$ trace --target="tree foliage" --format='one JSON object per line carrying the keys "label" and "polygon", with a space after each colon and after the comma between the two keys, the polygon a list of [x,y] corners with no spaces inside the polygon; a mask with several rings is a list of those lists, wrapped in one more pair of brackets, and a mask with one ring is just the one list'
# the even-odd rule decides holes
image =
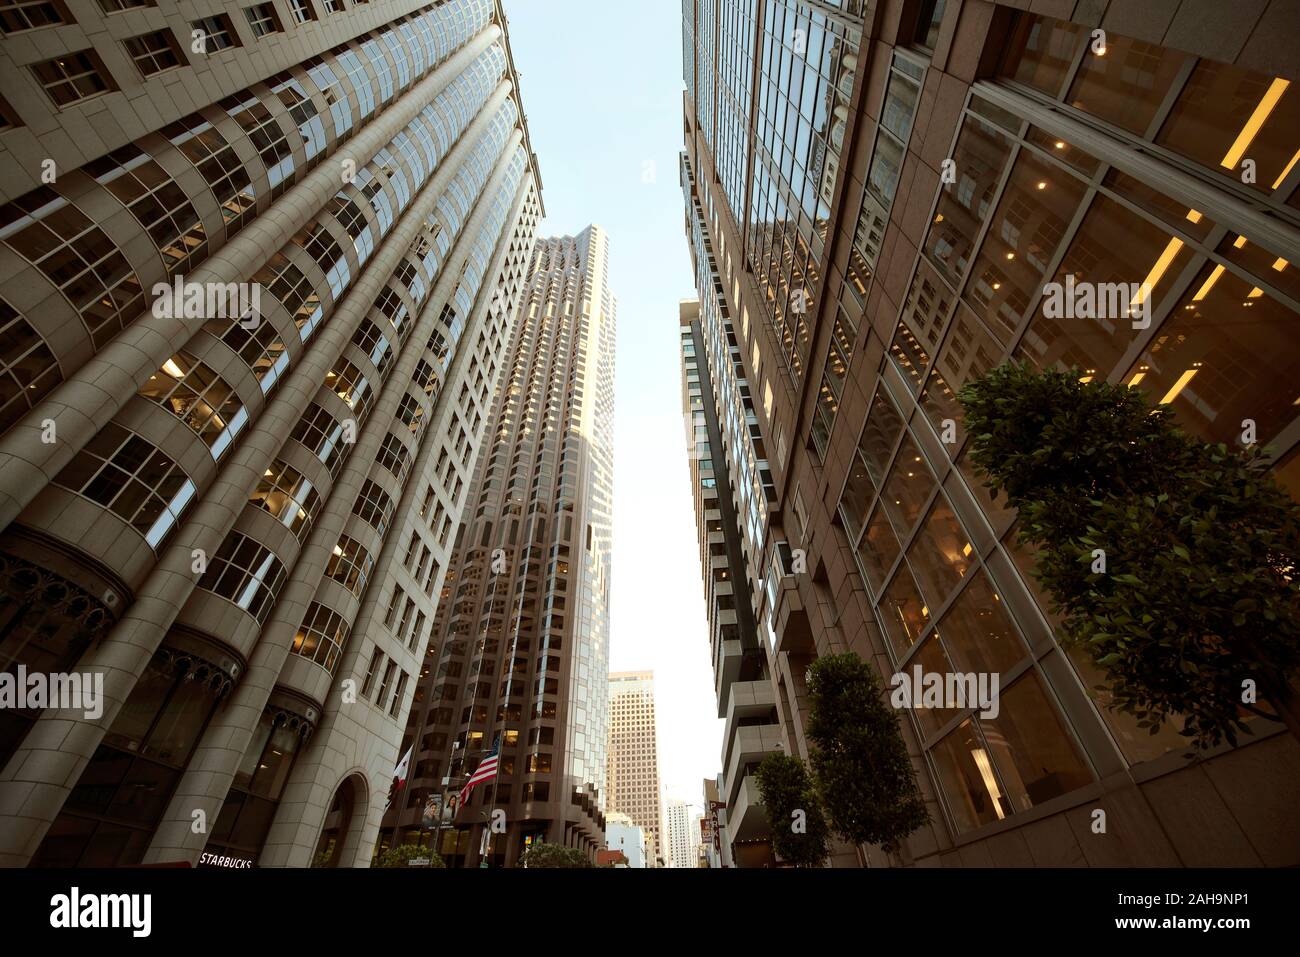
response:
{"label": "tree foliage", "polygon": [[831,827],[844,839],[854,844],[877,844],[892,854],[904,838],[929,820],[900,728],[898,715],[883,699],[881,682],[874,668],[853,653],[819,657],[809,668],[807,683],[810,707],[807,735],[813,747],[809,758]]}
{"label": "tree foliage", "polygon": [[541,843],[532,845],[520,858],[520,866],[527,868],[588,868],[593,866],[584,853],[577,849],[551,843]]}
{"label": "tree foliage", "polygon": [[756,781],[767,815],[773,849],[781,859],[797,866],[816,867],[823,864],[829,852],[829,831],[816,790],[807,768],[801,759],[779,751],[769,753],[760,764],[756,772]]}
{"label": "tree foliage", "polygon": [[1154,735],[1171,716],[1184,717],[1183,734],[1201,749],[1238,738],[1244,711],[1259,711],[1247,691],[1255,687],[1297,732],[1293,678],[1300,660],[1300,508],[1265,472],[1268,464],[1261,451],[1203,442],[1179,429],[1167,407],[1153,407],[1139,390],[1097,381],[1081,382],[1079,370],[1041,372],[1010,363],[969,382],[959,394],[971,440],[970,455],[995,497],[1001,491],[1020,515],[1019,538],[1039,550],[1036,576],[1062,616],[1061,644],[1081,646],[1104,672],[1117,707],[1132,714]]}
{"label": "tree foliage", "polygon": [[375,866],[379,868],[403,868],[410,867],[410,860],[421,858],[429,858],[430,862],[428,866],[432,868],[445,868],[445,862],[433,849],[413,844],[404,844],[392,847],[383,852]]}

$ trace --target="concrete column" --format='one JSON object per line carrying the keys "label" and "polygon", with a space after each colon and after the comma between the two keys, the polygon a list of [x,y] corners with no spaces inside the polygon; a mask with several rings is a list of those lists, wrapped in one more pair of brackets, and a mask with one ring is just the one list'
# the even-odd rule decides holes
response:
{"label": "concrete column", "polygon": [[[164,363],[200,330],[206,317],[157,318],[149,308],[19,421],[0,440],[0,529],[10,524],[31,501]],[[360,170],[502,34],[499,25],[491,24],[337,149],[331,160],[318,166],[193,272],[181,278],[192,283],[242,283],[326,206],[339,189],[342,164],[351,159]],[[52,419],[57,425],[57,443],[42,443],[43,421]]]}
{"label": "concrete column", "polygon": [[413,242],[423,222],[510,93],[511,82],[504,79],[379,248],[239,446],[144,583],[137,597],[107,638],[84,655],[75,670],[104,674],[104,713],[98,721],[88,721],[80,711],[44,711],[0,775],[0,866],[23,866],[34,853],[93,754],[200,578],[192,569],[194,549],[214,556],[266,470],[344,348]]}

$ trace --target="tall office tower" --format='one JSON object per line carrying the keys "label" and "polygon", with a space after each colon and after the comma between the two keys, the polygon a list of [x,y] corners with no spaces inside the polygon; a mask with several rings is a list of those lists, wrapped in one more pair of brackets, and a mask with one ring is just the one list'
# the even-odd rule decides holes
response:
{"label": "tall office tower", "polygon": [[[385,818],[384,843],[437,843],[449,866],[475,866],[483,861],[484,826],[503,810],[507,829],[492,836],[487,858],[495,866],[513,866],[521,853],[538,840],[580,848],[593,857],[604,846],[606,750],[605,710],[612,517],[615,302],[607,284],[609,240],[600,228],[592,225],[575,236],[543,239],[536,245],[504,376],[490,419],[491,451],[480,459],[444,588],[407,732],[414,763],[407,796]],[[455,796],[487,753],[500,750],[497,778],[477,786],[446,828],[436,823],[434,836],[422,830],[425,804]]]}
{"label": "tall office tower", "polygon": [[105,1],[6,6],[0,55],[6,126],[0,133],[4,205],[0,210],[0,318],[5,382],[0,424],[0,661],[11,674],[84,675],[103,690],[0,711],[0,865],[103,865],[170,862],[336,866],[368,863],[445,569],[512,323],[541,206],[501,9],[488,0],[321,2],[150,4]]}
{"label": "tall office tower", "polygon": [[648,866],[655,867],[666,860],[658,761],[653,672],[615,672],[609,674],[608,721],[609,728],[608,809],[624,813],[646,832]]}
{"label": "tall office tower", "polygon": [[665,810],[667,866],[674,868],[698,868],[701,835],[700,821],[701,816],[693,811],[690,804],[681,800],[673,799],[668,801]]}
{"label": "tall office tower", "polygon": [[[1010,513],[991,500],[971,469],[956,391],[974,376],[1011,359],[1140,388],[1196,437],[1236,444],[1251,426],[1283,485],[1300,494],[1300,340],[1294,335],[1300,306],[1300,92],[1295,55],[1300,29],[1290,2],[1220,5],[1212,22],[1193,4],[1003,0],[684,0],[686,226],[700,285],[700,327],[714,379],[702,405],[734,408],[726,359],[743,380],[736,444],[710,447],[713,473],[732,479],[743,548],[733,579],[763,638],[782,736],[790,753],[807,756],[805,667],[816,655],[853,650],[883,672],[994,673],[1000,680],[999,714],[907,709],[900,720],[931,818],[892,859],[869,847],[837,857],[845,863],[1084,865],[1297,864],[1300,826],[1284,807],[1294,799],[1300,748],[1272,722],[1251,718],[1252,733],[1189,764],[1176,724],[1153,736],[1111,703],[1088,659],[1062,651]],[[1107,318],[1054,310],[1050,290],[1052,287],[1129,290]],[[722,769],[728,830],[746,808],[735,760]],[[766,450],[753,472],[747,441]],[[1088,824],[1106,811],[1105,833]]]}
{"label": "tall office tower", "polygon": [[756,556],[762,553],[763,526],[772,482],[758,419],[727,302],[722,295],[711,243],[702,228],[700,212],[692,207],[694,248],[704,253],[694,257],[701,299],[681,302],[679,309],[682,361],[682,402],[687,432],[688,455],[719,717],[725,719],[721,760],[728,810],[718,816],[728,847],[734,847],[735,866],[766,866],[771,858],[767,818],[751,770],[783,742],[766,652],[758,636],[750,596],[758,571]]}

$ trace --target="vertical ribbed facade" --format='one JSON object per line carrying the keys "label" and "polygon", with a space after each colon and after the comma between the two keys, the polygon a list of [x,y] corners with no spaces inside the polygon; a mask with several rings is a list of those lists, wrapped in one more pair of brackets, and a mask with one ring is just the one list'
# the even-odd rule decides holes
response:
{"label": "vertical ribbed facade", "polygon": [[[692,462],[720,707],[727,720],[719,789],[722,864],[779,864],[750,842],[768,827],[751,771],[774,747],[808,758],[806,669],[819,656],[853,651],[883,675],[979,675],[998,680],[998,709],[905,707],[898,718],[930,819],[891,856],[874,847],[833,847],[834,865],[1017,866],[1294,865],[1300,858],[1300,830],[1291,811],[1300,777],[1300,750],[1278,722],[1242,709],[1250,733],[1188,761],[1179,715],[1153,733],[1116,707],[1102,667],[1057,640],[1058,616],[1034,577],[1035,556],[1018,540],[1016,514],[994,501],[971,463],[958,391],[972,379],[1008,361],[1138,388],[1200,440],[1264,448],[1278,482],[1300,496],[1300,427],[1297,257],[1300,253],[1300,93],[1293,5],[1284,0],[1223,6],[1212,23],[1198,2],[1052,2],[968,0],[683,0],[685,226],[700,298],[679,316],[691,435],[709,449]],[[739,641],[717,641],[733,620],[729,595],[751,619],[766,663],[760,682],[742,689],[749,632],[738,613]],[[1120,296],[1108,312],[1057,310],[1053,297],[1066,287]]]}
{"label": "vertical ribbed facade", "polygon": [[[563,844],[593,854],[605,844],[606,720],[612,520],[615,302],[607,284],[609,238],[595,225],[575,236],[538,240],[488,432],[490,447],[481,458],[445,584],[407,733],[413,764],[408,790],[385,818],[384,843],[436,845],[449,866],[475,866],[485,858],[494,866],[512,866],[535,841]],[[445,824],[428,831],[424,809],[431,799],[450,803],[487,753],[500,752],[498,776],[476,787]],[[485,856],[483,832],[495,815],[504,828],[492,832]]]}
{"label": "vertical ribbed facade", "polygon": [[151,7],[83,19],[46,36],[70,46],[51,68],[9,37],[0,46],[10,128],[0,145],[25,172],[43,151],[56,171],[53,181],[16,190],[0,210],[0,316],[5,342],[0,448],[0,662],[7,671],[103,675],[102,716],[70,707],[0,711],[0,864],[77,866],[172,862],[344,867],[369,863],[445,572],[531,257],[541,200],[500,9],[489,0],[378,1],[360,6],[201,3],[203,18]]}
{"label": "vertical ribbed facade", "polygon": [[663,810],[661,801],[653,672],[614,672],[609,675],[609,701],[608,706],[609,746],[606,798],[608,811],[623,813],[646,834],[647,867],[666,866],[669,850],[665,839]]}

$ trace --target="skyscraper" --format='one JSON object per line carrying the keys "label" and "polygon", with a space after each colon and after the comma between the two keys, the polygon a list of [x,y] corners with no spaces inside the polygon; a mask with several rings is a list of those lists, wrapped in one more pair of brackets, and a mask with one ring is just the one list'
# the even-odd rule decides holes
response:
{"label": "skyscraper", "polygon": [[369,862],[444,573],[512,325],[542,207],[501,9],[489,0],[335,2],[151,4],[11,5],[0,53],[4,79],[0,229],[0,318],[4,387],[0,429],[0,660],[7,671],[102,678],[102,699],[78,696],[0,713],[0,865],[105,865],[168,862],[347,866]]}
{"label": "skyscraper", "polygon": [[672,799],[667,802],[665,810],[665,818],[667,833],[667,866],[674,868],[697,868],[699,864],[699,854],[701,838],[700,814],[692,811],[690,803],[677,799]]}
{"label": "skyscraper", "polygon": [[666,859],[659,773],[653,672],[610,672],[608,706],[609,730],[608,807],[626,815],[646,833],[648,866],[659,866],[659,860]]}
{"label": "skyscraper", "polygon": [[[1300,255],[1300,98],[1294,53],[1298,30],[1290,3],[1225,5],[1212,23],[1192,3],[1156,9],[1139,0],[1093,3],[966,0],[683,0],[686,147],[680,171],[701,305],[680,319],[689,392],[696,371],[710,468],[693,467],[700,501],[708,480],[734,501],[735,533],[720,508],[696,513],[716,586],[725,579],[760,633],[768,681],[785,750],[807,758],[805,669],[816,656],[853,650],[889,678],[894,672],[991,673],[1000,677],[999,715],[917,709],[899,715],[930,818],[892,858],[871,847],[837,856],[837,863],[1085,865],[1296,864],[1300,832],[1284,807],[1294,793],[1297,741],[1271,722],[1249,718],[1254,734],[1187,763],[1177,724],[1153,735],[1111,704],[1088,657],[1063,651],[1010,513],[992,500],[971,467],[956,391],[971,378],[1010,359],[1130,385],[1171,409],[1184,430],[1209,441],[1268,446],[1279,482],[1300,495],[1296,255]],[[1067,318],[1045,305],[1051,284],[1134,289],[1112,316]],[[753,809],[747,764],[725,762],[719,790],[729,839]],[[743,669],[746,636],[741,614],[734,656]],[[719,676],[720,714],[735,688]],[[710,605],[711,629],[732,618]]]}
{"label": "skyscraper", "polygon": [[682,359],[682,403],[687,431],[688,453],[718,713],[725,720],[721,755],[726,809],[718,815],[724,841],[737,866],[766,866],[771,860],[768,824],[751,770],[783,742],[766,652],[758,636],[747,583],[757,574],[754,556],[761,554],[762,531],[771,476],[752,394],[727,306],[718,291],[720,282],[711,242],[698,225],[692,235],[702,254],[694,258],[702,300],[681,302],[679,311]]}
{"label": "skyscraper", "polygon": [[593,857],[604,845],[606,758],[606,689],[612,516],[615,302],[607,284],[609,238],[594,225],[575,236],[544,239],[537,243],[488,433],[493,445],[480,461],[438,610],[408,729],[415,762],[408,796],[386,817],[385,840],[394,843],[429,842],[421,828],[424,805],[460,788],[486,754],[500,748],[497,779],[478,785],[447,828],[435,828],[441,853],[451,866],[479,864],[484,830],[494,811],[504,811],[505,831],[494,833],[487,858],[497,866],[512,866],[527,847],[538,840],[580,848]]}

